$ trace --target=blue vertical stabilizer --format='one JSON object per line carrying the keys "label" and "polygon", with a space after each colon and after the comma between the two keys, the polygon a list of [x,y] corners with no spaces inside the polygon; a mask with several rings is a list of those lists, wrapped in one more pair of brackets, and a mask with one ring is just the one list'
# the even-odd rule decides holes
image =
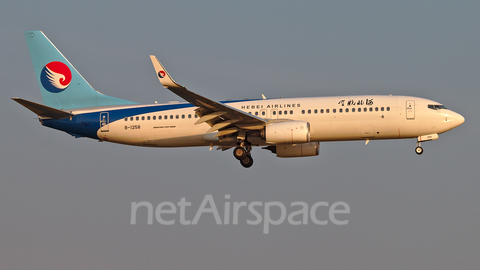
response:
{"label": "blue vertical stabilizer", "polygon": [[26,31],[25,35],[37,79],[41,92],[44,104],[47,106],[59,109],[70,109],[101,106],[138,104],[134,102],[104,95],[96,91],[82,76],[45,35],[40,31]]}

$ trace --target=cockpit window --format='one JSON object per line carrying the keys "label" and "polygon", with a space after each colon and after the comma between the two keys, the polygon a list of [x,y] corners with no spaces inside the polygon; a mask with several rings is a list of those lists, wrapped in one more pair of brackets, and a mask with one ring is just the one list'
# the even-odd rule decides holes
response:
{"label": "cockpit window", "polygon": [[437,110],[444,109],[448,109],[443,105],[435,105],[429,104],[428,107],[430,109]]}

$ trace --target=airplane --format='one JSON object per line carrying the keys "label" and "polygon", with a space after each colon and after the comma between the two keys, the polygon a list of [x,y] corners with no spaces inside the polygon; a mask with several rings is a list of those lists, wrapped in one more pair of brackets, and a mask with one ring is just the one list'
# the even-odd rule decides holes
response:
{"label": "airplane", "polygon": [[438,139],[440,134],[459,126],[465,121],[464,117],[435,101],[417,97],[384,95],[343,96],[268,99],[262,94],[262,99],[229,100],[218,102],[195,93],[174,81],[168,72],[155,56],[150,56],[157,77],[162,85],[186,101],[142,105],[134,102],[105,95],[95,90],[41,31],[25,31],[25,36],[44,104],[17,98],[11,98],[36,114],[42,125],[68,133],[76,138],[84,137],[106,142],[147,147],[184,147],[205,146],[223,151],[233,148],[233,154],[243,167],[248,168],[254,163],[251,153],[253,147],[261,147],[281,158],[319,156],[320,142],[364,140],[366,145],[371,140],[417,138],[415,152],[419,155],[423,153],[422,142]]}

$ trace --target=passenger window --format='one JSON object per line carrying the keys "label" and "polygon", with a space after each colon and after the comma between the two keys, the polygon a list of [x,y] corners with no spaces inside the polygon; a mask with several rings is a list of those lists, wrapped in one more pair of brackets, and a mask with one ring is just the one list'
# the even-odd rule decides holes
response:
{"label": "passenger window", "polygon": [[168,115],[165,115],[164,118],[166,121],[168,119]]}
{"label": "passenger window", "polygon": [[189,114],[188,116],[189,120],[191,118],[191,114]]}
{"label": "passenger window", "polygon": [[322,115],[324,113],[324,109],[321,109],[320,112]]}
{"label": "passenger window", "polygon": [[279,111],[279,115],[282,115],[282,111]]}
{"label": "passenger window", "polygon": [[170,119],[173,119],[173,115],[170,115]]}
{"label": "passenger window", "polygon": [[142,121],[146,119],[145,118],[143,115],[141,119]]}
{"label": "passenger window", "polygon": [[314,113],[317,114],[318,112],[317,108],[316,110],[315,108]]}
{"label": "passenger window", "polygon": [[147,120],[150,120],[150,116],[147,116]]}
{"label": "passenger window", "polygon": [[197,118],[199,117],[195,114],[195,116],[193,117]]}
{"label": "passenger window", "polygon": [[362,111],[367,112],[367,108],[363,108],[365,109]]}
{"label": "passenger window", "polygon": [[284,115],[287,115],[288,113],[289,112],[285,110],[284,113]]}
{"label": "passenger window", "polygon": [[305,114],[305,110],[302,110],[302,114]]}
{"label": "passenger window", "polygon": [[290,114],[293,114],[293,110],[290,110]]}
{"label": "passenger window", "polygon": [[258,111],[257,112],[256,110],[255,115],[258,116]]}
{"label": "passenger window", "polygon": [[130,117],[130,121],[133,121],[133,117]]}
{"label": "passenger window", "polygon": [[123,120],[128,121],[128,117],[124,117],[126,118]]}
{"label": "passenger window", "polygon": [[339,113],[342,113],[343,111],[343,109],[341,107],[339,110]]}
{"label": "passenger window", "polygon": [[265,114],[265,111],[262,111],[262,116],[265,116],[266,112]]}
{"label": "passenger window", "polygon": [[336,113],[336,109],[332,109],[334,110],[331,112]]}
{"label": "passenger window", "polygon": [[379,108],[377,107],[376,106],[375,111],[378,112]]}
{"label": "passenger window", "polygon": [[390,111],[390,107],[387,107],[387,111]]}
{"label": "passenger window", "polygon": [[275,115],[276,115],[276,111],[273,111],[272,114]]}
{"label": "passenger window", "polygon": [[139,119],[138,115],[136,118],[137,122]]}
{"label": "passenger window", "polygon": [[185,119],[185,115],[183,113],[182,115],[182,119]]}
{"label": "passenger window", "polygon": [[346,107],[345,112],[348,113],[349,111],[348,107],[347,109]]}
{"label": "passenger window", "polygon": [[309,114],[311,114],[311,110],[309,108],[308,113]]}
{"label": "passenger window", "polygon": [[152,120],[156,120],[156,116],[151,117],[154,119]]}
{"label": "passenger window", "polygon": [[175,118],[178,119],[179,119],[179,115],[176,115]]}
{"label": "passenger window", "polygon": [[352,112],[355,112],[355,108],[352,108]]}
{"label": "passenger window", "polygon": [[381,111],[383,112],[384,111],[384,107],[381,107]]}
{"label": "passenger window", "polygon": [[373,110],[372,106],[371,108],[370,106],[369,111],[372,112]]}
{"label": "passenger window", "polygon": [[363,110],[360,108],[358,108],[358,112],[361,112]]}
{"label": "passenger window", "polygon": [[329,109],[326,109],[326,113],[329,113]]}

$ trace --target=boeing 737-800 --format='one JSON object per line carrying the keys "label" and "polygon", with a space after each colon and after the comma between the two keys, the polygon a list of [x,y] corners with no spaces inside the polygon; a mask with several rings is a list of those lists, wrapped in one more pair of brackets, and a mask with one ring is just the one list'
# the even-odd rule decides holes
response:
{"label": "boeing 737-800", "polygon": [[415,153],[422,154],[421,142],[439,139],[438,135],[462,124],[465,118],[435,101],[417,97],[403,96],[380,96],[376,95],[267,99],[239,100],[217,102],[190,91],[175,82],[155,56],[150,56],[158,79],[162,85],[186,101],[182,103],[173,103],[141,105],[134,102],[108,96],[94,90],[90,85],[41,31],[26,31],[25,35],[44,105],[19,98],[14,100],[37,114],[42,125],[66,132],[76,137],[86,137],[106,142],[149,147],[182,147],[205,146],[222,150],[233,148],[233,155],[246,169],[254,164],[251,154],[252,147],[259,146],[272,152],[278,157],[300,157],[315,156],[319,154],[319,143],[328,141],[371,140],[417,138]]}

